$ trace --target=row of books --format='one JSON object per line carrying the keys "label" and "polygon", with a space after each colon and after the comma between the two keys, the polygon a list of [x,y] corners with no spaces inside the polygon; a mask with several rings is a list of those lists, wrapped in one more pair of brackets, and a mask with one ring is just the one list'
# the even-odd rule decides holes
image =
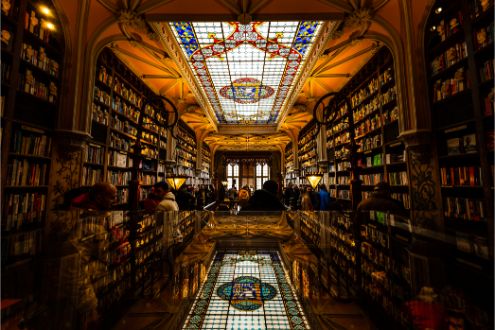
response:
{"label": "row of books", "polygon": [[42,156],[50,157],[51,148],[51,138],[46,135],[45,136],[46,132],[22,126],[22,129],[16,130],[15,131],[12,138],[11,152],[25,155]]}
{"label": "row of books", "polygon": [[465,166],[463,167],[444,167],[440,169],[442,186],[482,186],[483,182],[482,181],[481,167],[475,166]]}
{"label": "row of books", "polygon": [[103,146],[95,145],[91,145],[91,144],[87,146],[85,160],[86,158],[86,162],[103,165],[104,161],[105,151]]}
{"label": "row of books", "polygon": [[354,108],[361,104],[364,100],[374,93],[378,91],[379,87],[380,87],[393,80],[392,68],[388,68],[381,73],[377,78],[373,78],[368,84],[368,86],[362,88],[351,96],[351,107]]}
{"label": "row of books", "polygon": [[46,83],[44,78],[40,77],[36,77],[31,70],[26,70],[24,74],[21,74],[19,82],[19,90],[54,104],[57,100],[58,94],[58,89],[57,85],[53,81]]}
{"label": "row of books", "polygon": [[491,59],[486,61],[481,65],[479,70],[480,74],[480,79],[482,82],[489,81],[494,79],[494,59]]}
{"label": "row of books", "polygon": [[18,193],[8,194],[6,197],[6,202],[5,209],[6,220],[4,224],[4,229],[7,230],[19,229],[25,226],[28,226],[34,223],[40,223],[43,218],[44,212],[46,208],[46,193],[35,192],[33,193]]}
{"label": "row of books", "polygon": [[89,167],[84,167],[82,170],[82,185],[90,186],[103,181],[103,170],[101,169],[96,169]]}
{"label": "row of books", "polygon": [[359,121],[367,116],[372,113],[378,110],[383,106],[396,99],[396,90],[394,86],[389,88],[385,93],[379,94],[368,102],[360,105],[357,109],[353,111],[353,118],[354,122]]}
{"label": "row of books", "polygon": [[376,173],[374,174],[370,174],[360,175],[360,179],[364,185],[374,185],[380,182],[383,182],[384,180],[384,173]]}
{"label": "row of books", "polygon": [[21,54],[21,58],[28,63],[39,68],[40,69],[48,73],[54,77],[58,77],[59,71],[59,63],[56,61],[48,57],[44,47],[37,48],[30,44],[23,43],[22,48]]}
{"label": "row of books", "polygon": [[472,221],[478,221],[485,220],[485,214],[484,210],[483,201],[478,199],[455,197],[444,197],[444,215],[449,218],[453,218],[458,219]]}
{"label": "row of books", "polygon": [[442,53],[433,60],[430,65],[431,65],[432,75],[436,75],[438,73],[455,64],[463,59],[467,57],[467,46],[465,41],[448,48],[444,53]]}
{"label": "row of books", "polygon": [[465,75],[464,68],[460,68],[449,78],[441,79],[437,80],[434,84],[432,93],[433,97],[433,102],[437,102],[445,99],[455,95],[465,90],[470,88],[470,81],[468,80],[466,81]]}
{"label": "row of books", "polygon": [[126,168],[130,169],[133,165],[133,160],[125,153],[120,152],[116,151],[111,151],[110,150],[109,155],[108,165],[122,168]]}
{"label": "row of books", "polygon": [[155,175],[152,175],[140,173],[139,178],[141,184],[146,185],[152,185],[156,183],[156,179],[157,180]]}
{"label": "row of books", "polygon": [[127,171],[123,172],[124,171],[108,171],[109,180],[111,184],[118,185],[128,185],[128,183],[131,179],[131,173]]}
{"label": "row of books", "polygon": [[407,172],[403,171],[399,172],[390,172],[388,173],[390,186],[391,185],[393,186],[396,185],[408,185],[408,177]]}
{"label": "row of books", "polygon": [[23,160],[17,159],[13,159],[8,165],[6,185],[9,186],[32,186],[47,185],[47,173],[49,165],[46,163],[33,162],[32,160],[24,159]]}

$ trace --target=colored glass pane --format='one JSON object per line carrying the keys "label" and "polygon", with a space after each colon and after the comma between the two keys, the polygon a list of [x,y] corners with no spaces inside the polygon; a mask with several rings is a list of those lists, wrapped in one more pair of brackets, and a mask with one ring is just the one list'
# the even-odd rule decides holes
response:
{"label": "colored glass pane", "polygon": [[259,251],[255,253],[237,252],[217,252],[210,267],[208,275],[200,290],[184,325],[183,329],[309,329],[308,324],[296,295],[294,293],[288,276],[277,251]]}
{"label": "colored glass pane", "polygon": [[185,55],[198,83],[202,86],[219,123],[226,124],[271,124],[278,120],[279,114],[298,77],[300,70],[304,65],[308,52],[318,33],[321,23],[316,21],[302,21],[300,22],[252,22],[245,25],[238,22],[170,22],[170,26]]}

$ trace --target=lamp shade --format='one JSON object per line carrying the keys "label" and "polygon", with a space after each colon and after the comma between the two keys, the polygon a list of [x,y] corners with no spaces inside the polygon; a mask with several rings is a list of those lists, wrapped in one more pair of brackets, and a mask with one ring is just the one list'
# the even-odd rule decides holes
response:
{"label": "lamp shade", "polygon": [[228,184],[228,181],[224,180],[220,182],[222,183],[222,185],[226,188]]}
{"label": "lamp shade", "polygon": [[318,173],[314,173],[306,176],[306,178],[309,182],[312,188],[315,189],[319,183],[322,178],[322,174]]}
{"label": "lamp shade", "polygon": [[186,176],[178,175],[171,175],[167,177],[166,176],[166,181],[172,189],[177,190],[184,184],[187,178]]}

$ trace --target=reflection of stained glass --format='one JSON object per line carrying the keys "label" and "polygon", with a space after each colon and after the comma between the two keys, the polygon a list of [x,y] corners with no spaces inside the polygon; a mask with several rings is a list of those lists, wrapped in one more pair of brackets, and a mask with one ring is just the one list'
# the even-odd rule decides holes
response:
{"label": "reflection of stained glass", "polygon": [[246,123],[257,124],[276,123],[280,111],[292,89],[300,70],[304,65],[308,52],[321,25],[318,21],[303,21],[301,22],[254,22],[244,25],[238,22],[171,22],[170,26],[187,59],[194,74],[209,100],[219,122],[230,124]]}
{"label": "reflection of stained glass", "polygon": [[229,301],[231,306],[239,310],[252,311],[261,308],[264,301],[268,301],[274,298],[277,292],[273,286],[267,283],[262,283],[258,278],[250,276],[241,276],[234,279],[234,281],[223,284],[217,290],[217,295],[223,299]]}
{"label": "reflection of stained glass", "polygon": [[185,323],[183,329],[308,329],[309,327],[296,296],[293,292],[289,279],[277,251],[259,251],[258,253],[232,252],[217,252],[211,265],[206,279],[201,288]]}

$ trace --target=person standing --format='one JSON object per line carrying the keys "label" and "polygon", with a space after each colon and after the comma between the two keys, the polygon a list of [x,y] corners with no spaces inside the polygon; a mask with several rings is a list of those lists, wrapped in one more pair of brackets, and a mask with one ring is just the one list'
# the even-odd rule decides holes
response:
{"label": "person standing", "polygon": [[160,182],[160,188],[163,192],[163,198],[161,202],[157,205],[156,210],[159,211],[179,211],[179,207],[176,201],[175,196],[167,183],[163,181],[164,182]]}
{"label": "person standing", "polygon": [[263,183],[263,188],[255,191],[244,208],[241,209],[241,211],[284,211],[287,209],[277,196],[278,184],[272,180],[268,180]]}

